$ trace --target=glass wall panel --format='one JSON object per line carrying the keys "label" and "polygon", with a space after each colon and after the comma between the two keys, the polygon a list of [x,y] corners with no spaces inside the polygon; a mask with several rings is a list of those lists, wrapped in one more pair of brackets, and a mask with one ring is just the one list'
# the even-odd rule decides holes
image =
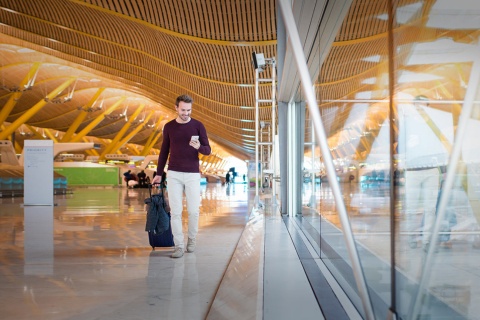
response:
{"label": "glass wall panel", "polygon": [[[390,307],[403,319],[423,318],[438,319],[472,319],[480,315],[480,275],[477,271],[480,260],[480,237],[478,221],[480,213],[480,93],[478,89],[480,74],[480,2],[464,0],[413,1],[409,0],[392,1],[392,19],[389,25],[388,0],[371,1],[355,0],[323,64],[315,86],[322,118],[337,173],[335,179],[339,181],[376,316],[384,319]],[[304,216],[318,231],[317,249],[325,263],[359,311],[363,312],[330,185],[324,172],[321,151],[306,143],[304,163],[305,171],[303,204],[315,213]],[[307,111],[305,141],[312,142],[310,119]],[[442,211],[440,204],[442,197],[445,205]]]}
{"label": "glass wall panel", "polygon": [[[469,153],[467,166],[464,150],[470,150],[471,142],[476,140],[471,133],[458,142],[459,120],[467,103],[472,103],[478,87],[478,72],[474,69],[478,59],[478,41],[480,22],[480,3],[469,1],[442,1],[407,3],[398,7],[396,11],[398,24],[394,31],[395,60],[396,64],[394,101],[396,109],[396,170],[399,180],[397,190],[399,205],[396,213],[398,234],[395,233],[397,282],[397,310],[402,317],[409,318],[426,317],[440,319],[470,318],[478,316],[474,294],[479,289],[480,279],[471,272],[471,266],[480,260],[480,252],[475,249],[475,237],[478,227],[475,217],[477,210],[469,197],[469,182],[478,181],[473,174],[468,175],[468,166],[472,171],[480,159],[479,154]],[[459,143],[457,164],[451,162],[455,145]],[[444,212],[440,212],[439,202],[442,196],[447,198]],[[452,175],[452,185],[446,188],[447,173]],[[467,100],[467,93],[471,89],[472,97]],[[471,129],[474,120],[470,119],[468,124]],[[438,234],[434,234],[436,223]]]}

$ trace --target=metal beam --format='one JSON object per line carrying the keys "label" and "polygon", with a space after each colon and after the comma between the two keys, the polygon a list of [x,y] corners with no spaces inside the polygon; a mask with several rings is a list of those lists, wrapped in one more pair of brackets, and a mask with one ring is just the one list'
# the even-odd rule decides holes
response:
{"label": "metal beam", "polygon": [[[160,135],[156,134],[159,132],[157,131],[164,117],[160,116],[154,126],[155,129],[152,132],[147,140],[141,153],[139,154],[143,156],[144,156],[148,155],[152,147],[156,142],[158,139]],[[157,139],[155,139],[153,138],[157,137]]]}
{"label": "metal beam", "polygon": [[65,134],[64,135],[61,140],[61,142],[65,142],[69,141],[75,132],[82,123],[86,117],[88,113],[88,109],[92,107],[95,103],[100,95],[102,94],[105,89],[106,88],[99,88],[97,91],[90,100],[85,106],[81,108],[80,113],[74,121],[69,127]]}
{"label": "metal beam", "polygon": [[145,104],[141,104],[129,118],[125,125],[122,128],[117,134],[110,144],[105,149],[102,153],[100,157],[100,159],[104,159],[106,154],[111,153],[113,153],[112,150],[117,150],[120,148],[118,142],[122,139],[123,135],[127,132],[131,125],[131,124],[138,116],[141,113],[145,106]]}
{"label": "metal beam", "polygon": [[[143,125],[141,124],[134,129],[118,143],[117,148],[118,149],[125,144],[135,135],[141,130],[143,129]],[[153,115],[155,111],[153,109],[147,116],[145,119],[145,122],[148,122],[149,120]],[[139,152],[136,153],[139,154]]]}
{"label": "metal beam", "polygon": [[92,130],[102,121],[104,120],[105,116],[110,114],[111,113],[117,108],[125,101],[127,97],[123,96],[104,112],[99,115],[92,121],[83,129],[80,132],[70,139],[71,142],[78,142],[82,139]]}
{"label": "metal beam", "polygon": [[44,100],[51,100],[75,81],[77,77],[71,77],[47,95],[45,99],[40,100],[39,102],[29,109],[7,127],[4,131],[0,132],[0,140],[4,140],[23,124],[26,122],[46,105],[48,103]]}
{"label": "metal beam", "polygon": [[[2,124],[7,118],[11,112],[22,95],[24,91],[20,91],[16,92],[13,92],[10,97],[6,103],[2,108],[0,112],[0,124]],[[34,63],[25,77],[19,84],[19,88],[24,88],[32,86],[39,68],[41,64],[37,62],[38,63]]]}

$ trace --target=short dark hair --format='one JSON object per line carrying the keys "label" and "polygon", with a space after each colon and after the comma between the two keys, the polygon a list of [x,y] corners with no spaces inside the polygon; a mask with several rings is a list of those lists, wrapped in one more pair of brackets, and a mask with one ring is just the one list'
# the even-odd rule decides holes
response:
{"label": "short dark hair", "polygon": [[175,104],[178,108],[180,102],[191,103],[193,103],[193,98],[190,96],[185,94],[177,97]]}

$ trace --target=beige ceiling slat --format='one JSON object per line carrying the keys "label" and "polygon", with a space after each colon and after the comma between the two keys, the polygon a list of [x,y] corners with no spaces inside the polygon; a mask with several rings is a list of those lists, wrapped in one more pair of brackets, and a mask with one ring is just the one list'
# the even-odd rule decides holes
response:
{"label": "beige ceiling slat", "polygon": [[192,29],[192,35],[193,35],[198,38],[205,38],[204,34],[205,30],[204,24],[202,20],[203,19],[202,14],[202,5],[200,1],[198,1],[193,2],[187,2],[187,8],[190,12],[190,16]]}
{"label": "beige ceiling slat", "polygon": [[252,2],[252,11],[255,15],[255,19],[253,22],[253,23],[256,27],[258,31],[257,39],[264,39],[265,37],[262,27],[261,18],[262,14],[261,12],[260,3],[254,0]]}
{"label": "beige ceiling slat", "polygon": [[182,33],[196,37],[196,32],[193,27],[192,15],[193,13],[188,9],[189,4],[188,4],[183,1],[179,1],[176,6],[177,12],[177,19],[181,25],[182,27],[183,32]]}
{"label": "beige ceiling slat", "polygon": [[262,21],[265,21],[266,33],[266,39],[269,39],[274,31],[274,26],[273,24],[275,20],[275,9],[272,3],[272,5],[271,6],[271,1],[266,1],[264,5],[265,5],[265,11],[262,11],[263,13]]}
{"label": "beige ceiling slat", "polygon": [[125,1],[125,3],[126,5],[130,16],[136,17],[137,19],[144,20],[145,18],[140,12],[138,5],[138,4],[143,2],[141,1],[135,1],[131,2],[129,1]]}
{"label": "beige ceiling slat", "polygon": [[239,19],[241,22],[239,27],[240,29],[240,33],[239,40],[242,41],[252,41],[250,34],[249,27],[247,12],[246,8],[246,4],[247,0],[241,2],[237,2],[237,6],[236,10],[238,15],[239,15]]}
{"label": "beige ceiling slat", "polygon": [[213,39],[216,40],[215,34],[216,18],[215,14],[213,11],[214,4],[213,1],[206,1],[206,11],[205,15],[208,22],[208,23],[205,24],[206,28],[206,34],[207,38]]}
{"label": "beige ceiling slat", "polygon": [[154,25],[159,25],[159,20],[160,22],[159,15],[159,11],[157,1],[150,1],[148,2],[141,2],[139,5],[143,15],[144,15],[146,20]]}
{"label": "beige ceiling slat", "polygon": [[209,38],[209,34],[207,33],[209,29],[208,10],[207,5],[207,1],[199,1],[198,5],[198,9],[196,13],[197,24],[197,28],[202,31],[199,32],[199,36],[203,38]]}
{"label": "beige ceiling slat", "polygon": [[222,7],[223,1],[221,0],[216,0],[215,2],[215,6],[213,7],[212,8],[216,14],[215,21],[216,22],[214,32],[215,30],[215,39],[220,40],[224,40],[226,32],[224,24],[223,13],[223,5]]}
{"label": "beige ceiling slat", "polygon": [[127,14],[127,12],[124,1],[120,0],[111,0],[115,2],[116,7],[116,11],[123,14]]}
{"label": "beige ceiling slat", "polygon": [[174,30],[174,29],[170,20],[171,15],[170,6],[169,6],[167,1],[165,1],[163,6],[163,10],[160,11],[160,12],[162,19],[159,25],[160,26],[165,28],[169,30]]}
{"label": "beige ceiling slat", "polygon": [[234,19],[236,23],[236,19],[237,18],[233,18],[232,14],[232,10],[230,5],[231,1],[224,1],[222,7],[222,14],[223,24],[225,27],[225,32],[222,38],[222,40],[230,39],[235,41],[235,34],[236,36],[234,21]]}
{"label": "beige ceiling slat", "polygon": [[178,2],[174,0],[168,0],[167,2],[166,0],[167,7],[170,11],[169,19],[171,23],[169,29],[170,29],[179,33],[184,34],[183,26],[179,20],[183,19],[183,17],[180,18],[178,13],[177,10]]}

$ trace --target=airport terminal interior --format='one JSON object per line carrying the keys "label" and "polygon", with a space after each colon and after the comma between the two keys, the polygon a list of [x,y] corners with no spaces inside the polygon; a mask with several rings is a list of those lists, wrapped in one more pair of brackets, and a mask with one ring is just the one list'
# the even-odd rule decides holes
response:
{"label": "airport terminal interior", "polygon": [[[480,2],[469,0],[85,0],[0,1],[0,302],[2,319],[97,320],[122,319],[335,319],[480,319]],[[192,117],[204,123],[212,152],[199,157],[201,201],[197,250],[172,259],[173,246],[152,248],[145,230],[148,205],[144,203],[159,187],[148,188],[156,172],[165,124],[176,119],[175,99],[185,93],[193,98]],[[188,221],[184,202],[183,226],[186,230]]]}

